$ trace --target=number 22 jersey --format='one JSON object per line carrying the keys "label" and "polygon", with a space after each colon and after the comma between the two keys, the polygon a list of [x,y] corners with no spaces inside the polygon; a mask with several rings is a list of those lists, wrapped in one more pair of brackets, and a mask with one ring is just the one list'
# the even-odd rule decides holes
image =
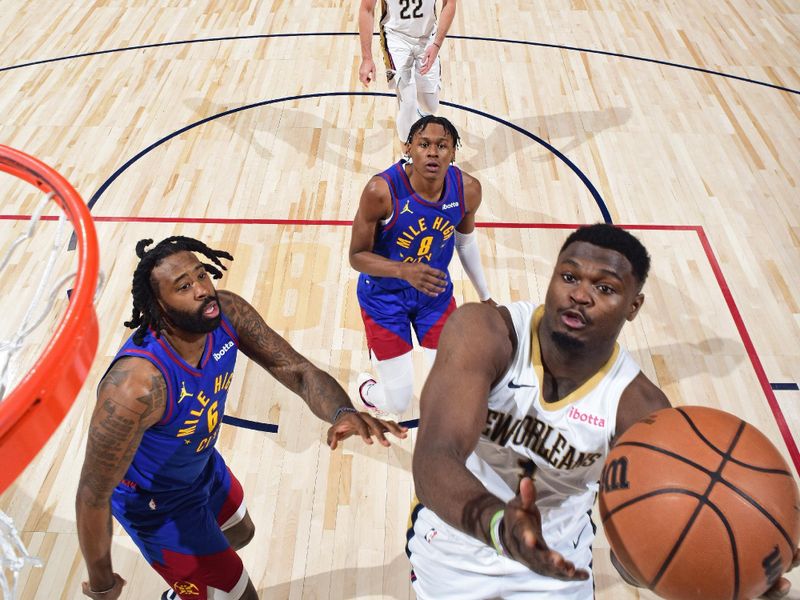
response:
{"label": "number 22 jersey", "polygon": [[393,33],[398,33],[411,38],[427,38],[435,29],[437,24],[436,5],[436,0],[381,0],[381,15],[380,26],[382,31],[386,30]]}

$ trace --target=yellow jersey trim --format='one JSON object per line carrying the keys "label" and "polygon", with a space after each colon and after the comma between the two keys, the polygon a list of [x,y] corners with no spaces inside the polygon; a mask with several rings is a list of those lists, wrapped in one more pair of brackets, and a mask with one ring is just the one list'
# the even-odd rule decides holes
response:
{"label": "yellow jersey trim", "polygon": [[563,398],[554,402],[546,402],[543,397],[544,387],[544,371],[538,334],[539,326],[544,313],[544,306],[541,305],[535,309],[531,327],[531,360],[539,385],[539,404],[546,411],[556,411],[581,399],[596,388],[601,380],[607,375],[618,358],[620,350],[619,344],[615,342],[614,349],[611,355],[604,365],[583,384]]}

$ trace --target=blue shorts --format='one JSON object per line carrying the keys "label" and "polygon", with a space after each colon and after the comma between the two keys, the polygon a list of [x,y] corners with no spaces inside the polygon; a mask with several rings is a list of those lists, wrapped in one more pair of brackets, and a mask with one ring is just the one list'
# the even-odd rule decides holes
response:
{"label": "blue shorts", "polygon": [[186,596],[201,600],[206,597],[208,587],[229,591],[238,583],[244,570],[241,560],[229,544],[221,528],[223,524],[232,519],[243,506],[243,489],[218,452],[214,451],[207,465],[193,487],[189,489],[155,493],[121,483],[114,491],[111,501],[113,515],[136,544],[148,562],[177,592],[186,591]]}
{"label": "blue shorts", "polygon": [[408,353],[413,347],[411,333],[412,326],[421,347],[436,349],[442,329],[447,318],[456,308],[451,282],[445,291],[435,297],[428,296],[409,285],[408,288],[387,292],[362,276],[359,281],[357,295],[365,327],[368,347],[378,360],[386,360]]}

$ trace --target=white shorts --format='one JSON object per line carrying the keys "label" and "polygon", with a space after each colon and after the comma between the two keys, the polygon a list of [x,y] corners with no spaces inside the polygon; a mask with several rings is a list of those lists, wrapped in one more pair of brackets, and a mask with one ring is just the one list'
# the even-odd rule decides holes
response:
{"label": "white shorts", "polygon": [[387,80],[391,89],[415,83],[419,92],[430,93],[441,90],[441,66],[438,54],[431,69],[424,76],[419,73],[423,62],[425,49],[433,41],[435,34],[435,29],[429,38],[420,39],[407,37],[384,29],[381,43],[386,68]]}
{"label": "white shorts", "polygon": [[[497,555],[492,548],[467,535],[453,529],[443,522],[430,510],[422,507],[413,523],[413,532],[407,547],[412,568],[413,588],[419,600],[531,600],[593,600],[594,588],[592,576],[586,581],[566,582],[536,574],[517,561]],[[566,547],[553,547],[579,568],[589,568],[592,559],[591,546],[594,537],[590,523],[587,530],[578,537],[578,545],[573,550],[573,542],[566,540]]]}

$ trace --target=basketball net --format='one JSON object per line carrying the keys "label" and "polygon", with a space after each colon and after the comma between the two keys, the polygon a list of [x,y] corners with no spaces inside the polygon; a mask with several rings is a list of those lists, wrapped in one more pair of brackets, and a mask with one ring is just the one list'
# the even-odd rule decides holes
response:
{"label": "basketball net", "polygon": [[[20,178],[40,189],[45,195],[36,205],[28,223],[0,258],[0,278],[21,283],[9,296],[4,315],[5,324],[17,322],[16,331],[0,333],[0,459],[4,462],[0,474],[0,494],[8,487],[45,444],[69,410],[90,368],[98,338],[94,302],[103,280],[99,273],[97,239],[88,209],[72,186],[55,171],[37,159],[0,144],[0,170]],[[20,573],[27,566],[42,567],[42,562],[28,552],[11,518],[0,509],[0,589],[5,600],[13,600],[16,596]],[[78,270],[58,278],[60,261],[73,261],[77,254]],[[66,254],[70,219],[77,241],[78,252]],[[61,208],[58,217],[42,216],[51,203]],[[35,256],[40,275],[27,275],[31,270],[30,256]],[[55,221],[54,231],[40,232],[44,220]],[[74,281],[74,289],[64,295],[64,285]],[[16,273],[5,273],[10,264],[16,264]],[[13,217],[20,222],[27,217]],[[50,327],[38,329],[43,323]],[[28,359],[38,352],[38,358]]]}
{"label": "basketball net", "polygon": [[0,510],[0,588],[5,599],[12,600],[16,597],[16,590],[20,571],[27,565],[37,567],[42,567],[41,560],[30,555],[21,540],[11,518]]}
{"label": "basketball net", "polygon": [[[55,294],[51,293],[47,304],[34,320],[34,317],[44,295],[44,289],[51,276],[57,251],[63,242],[63,234],[66,217],[63,212],[58,221],[58,227],[45,268],[39,280],[34,297],[16,331],[8,340],[0,340],[0,402],[5,397],[5,393],[12,383],[15,371],[11,367],[15,355],[23,347],[25,337],[43,321],[52,307]],[[3,598],[12,599],[16,597],[16,590],[20,571],[27,565],[41,567],[43,562],[29,554],[20,538],[11,518],[0,510],[0,588],[3,593]],[[37,206],[26,231],[15,240],[0,262],[0,276],[16,250],[27,240],[33,237],[42,213],[52,200],[53,194],[49,193]],[[75,277],[73,272],[68,279]]]}
{"label": "basketball net", "polygon": [[[51,277],[56,258],[63,242],[64,228],[66,217],[63,213],[59,217],[56,235],[54,237],[45,268],[41,275],[32,301],[29,305],[17,329],[8,340],[0,340],[0,402],[5,397],[5,393],[11,386],[16,371],[12,368],[13,358],[23,348],[25,338],[44,320],[54,304],[56,294],[64,281],[73,279],[76,274],[72,273],[61,280],[52,290],[43,309],[37,311],[45,295],[45,288]],[[0,276],[16,250],[20,247],[23,242],[32,238],[40,221],[41,214],[51,201],[53,194],[49,193],[38,205],[25,232],[20,235],[12,244],[5,256],[0,261]]]}

